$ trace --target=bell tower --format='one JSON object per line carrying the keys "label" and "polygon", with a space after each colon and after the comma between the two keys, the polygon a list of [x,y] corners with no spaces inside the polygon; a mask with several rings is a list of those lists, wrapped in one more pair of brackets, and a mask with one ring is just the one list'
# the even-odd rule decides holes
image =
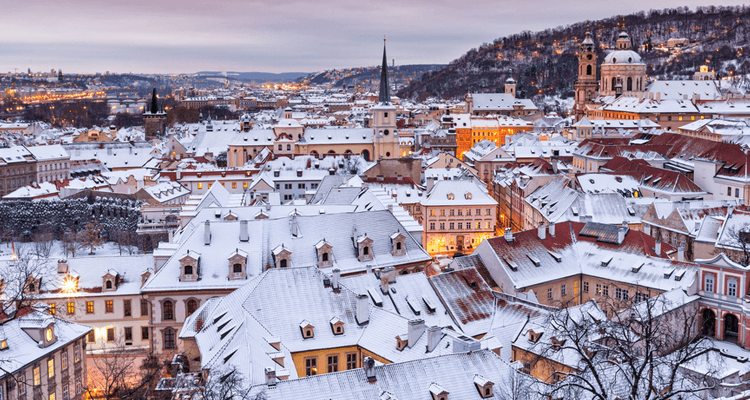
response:
{"label": "bell tower", "polygon": [[396,133],[396,114],[397,108],[391,103],[390,88],[388,77],[388,69],[385,42],[384,38],[384,45],[379,92],[378,104],[371,109],[373,114],[373,132],[374,156],[375,160],[382,158],[397,158],[400,156],[399,151],[399,139]]}
{"label": "bell tower", "polygon": [[585,114],[585,107],[598,93],[598,83],[596,74],[597,60],[594,43],[591,37],[591,33],[587,31],[585,37],[580,46],[578,65],[578,75],[574,86],[575,90],[575,118],[578,122]]}

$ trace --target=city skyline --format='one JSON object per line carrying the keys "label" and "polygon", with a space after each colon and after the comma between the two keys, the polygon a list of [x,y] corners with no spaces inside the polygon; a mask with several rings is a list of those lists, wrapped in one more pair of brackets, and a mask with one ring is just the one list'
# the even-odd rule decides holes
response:
{"label": "city skyline", "polygon": [[[535,31],[583,21],[628,14],[652,8],[650,3],[643,1],[615,3],[556,2],[544,0],[522,5],[509,2],[472,4],[472,8],[459,8],[455,3],[414,1],[359,4],[355,7],[332,0],[312,3],[255,1],[250,3],[230,0],[206,8],[194,1],[146,3],[141,1],[120,3],[85,0],[64,3],[45,1],[33,3],[14,3],[6,6],[6,31],[0,42],[5,54],[0,63],[0,72],[27,71],[48,71],[53,68],[76,73],[112,72],[157,73],[192,73],[205,70],[252,72],[311,72],[329,69],[378,65],[383,35],[388,37],[388,55],[399,64],[446,64],[474,48],[500,37],[528,30]],[[693,0],[682,3],[670,0],[659,5],[659,9],[687,6],[693,9],[702,2]],[[731,5],[735,3],[722,1],[715,5]]]}

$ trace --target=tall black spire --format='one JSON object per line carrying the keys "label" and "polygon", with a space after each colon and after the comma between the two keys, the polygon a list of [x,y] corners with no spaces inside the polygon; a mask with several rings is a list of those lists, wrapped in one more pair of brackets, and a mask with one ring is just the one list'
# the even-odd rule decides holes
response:
{"label": "tall black spire", "polygon": [[389,82],[388,81],[388,76],[387,61],[385,41],[386,40],[384,37],[384,45],[383,58],[381,72],[381,77],[379,91],[379,103],[384,104],[390,104],[391,99]]}
{"label": "tall black spire", "polygon": [[156,88],[153,88],[153,92],[152,95],[150,112],[155,114],[155,113],[159,112],[158,104],[157,99],[157,92]]}

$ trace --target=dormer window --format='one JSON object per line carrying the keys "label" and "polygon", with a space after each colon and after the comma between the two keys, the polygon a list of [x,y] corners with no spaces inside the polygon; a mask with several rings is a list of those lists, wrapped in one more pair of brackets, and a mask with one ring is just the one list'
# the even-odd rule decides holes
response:
{"label": "dormer window", "polygon": [[4,339],[0,341],[0,351],[8,349],[8,344],[7,339]]}
{"label": "dormer window", "polygon": [[275,261],[275,266],[278,268],[288,268],[291,264],[291,253],[283,244],[276,247],[272,252],[273,257]]}
{"label": "dormer window", "polygon": [[448,398],[449,392],[448,392],[436,383],[432,383],[429,387],[429,390],[433,400],[448,400]]}
{"label": "dormer window", "polygon": [[333,334],[336,335],[342,335],[344,332],[344,322],[337,317],[333,317],[330,321],[331,326]]}
{"label": "dormer window", "polygon": [[304,320],[299,324],[303,338],[304,339],[310,339],[314,337],[314,327],[308,320]]}
{"label": "dormer window", "polygon": [[112,289],[112,282],[111,280],[107,280],[105,285],[106,287],[106,289]]}
{"label": "dormer window", "polygon": [[333,264],[332,250],[332,246],[324,239],[315,244],[318,261],[317,266],[320,267],[331,267]]}
{"label": "dormer window", "polygon": [[189,251],[187,255],[180,259],[181,270],[181,274],[179,280],[183,282],[191,282],[199,280],[199,272],[200,254],[193,251]]}
{"label": "dormer window", "polygon": [[447,196],[448,200],[454,200],[455,197],[453,193],[448,193]]}
{"label": "dormer window", "polygon": [[108,272],[102,277],[103,281],[103,291],[113,291],[117,289],[118,277],[117,273],[113,273],[110,269],[110,272]]}
{"label": "dormer window", "polygon": [[397,350],[402,351],[408,344],[408,336],[407,334],[404,334],[396,336],[396,342]]}
{"label": "dormer window", "polygon": [[397,232],[390,236],[392,247],[392,256],[400,256],[405,254],[405,239],[406,239],[405,235],[400,232]]}
{"label": "dormer window", "polygon": [[247,263],[247,253],[242,250],[237,249],[231,253],[228,259],[229,263],[229,273],[228,278],[229,280],[242,279],[247,279],[246,267]]}
{"label": "dormer window", "polygon": [[470,192],[466,192],[465,195],[465,199],[467,200],[471,200],[472,198],[472,193]]}
{"label": "dormer window", "polygon": [[541,337],[543,333],[544,332],[536,332],[530,329],[528,332],[529,340],[530,341],[534,343],[537,343]]}
{"label": "dormer window", "polygon": [[361,236],[357,239],[358,259],[360,262],[364,261],[368,261],[373,259],[372,244],[373,242],[366,234]]}
{"label": "dormer window", "polygon": [[494,383],[485,378],[478,374],[474,376],[473,381],[479,393],[481,398],[489,398],[493,397],[493,387]]}

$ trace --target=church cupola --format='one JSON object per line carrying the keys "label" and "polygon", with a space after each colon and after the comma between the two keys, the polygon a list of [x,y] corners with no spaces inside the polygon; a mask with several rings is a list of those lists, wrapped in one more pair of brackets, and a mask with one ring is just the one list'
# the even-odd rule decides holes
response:
{"label": "church cupola", "polygon": [[630,38],[628,34],[624,29],[618,36],[618,38],[616,44],[616,48],[619,50],[630,50],[631,48],[631,42]]}

